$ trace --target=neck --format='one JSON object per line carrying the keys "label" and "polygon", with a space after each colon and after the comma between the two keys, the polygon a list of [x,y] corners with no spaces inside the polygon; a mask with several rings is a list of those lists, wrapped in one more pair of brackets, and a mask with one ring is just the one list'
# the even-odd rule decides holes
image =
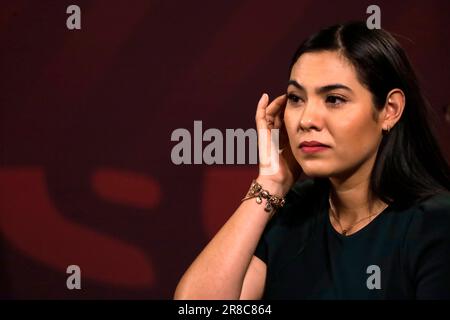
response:
{"label": "neck", "polygon": [[330,177],[331,187],[331,192],[330,197],[335,209],[335,213],[343,224],[351,224],[361,219],[377,213],[382,208],[386,205],[384,202],[372,196],[370,190],[370,170],[371,166],[370,165],[365,168],[360,168],[358,173],[346,178]]}

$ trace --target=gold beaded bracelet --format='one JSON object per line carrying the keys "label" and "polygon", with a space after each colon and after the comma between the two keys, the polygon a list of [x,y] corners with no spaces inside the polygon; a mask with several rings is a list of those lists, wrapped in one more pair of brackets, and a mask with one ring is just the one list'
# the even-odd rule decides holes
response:
{"label": "gold beaded bracelet", "polygon": [[267,199],[264,210],[267,212],[271,212],[272,210],[276,210],[284,206],[285,202],[285,199],[272,195],[266,190],[262,189],[262,186],[255,180],[253,180],[249,190],[246,195],[241,201],[244,201],[252,198],[256,198],[256,202],[261,205],[263,199]]}

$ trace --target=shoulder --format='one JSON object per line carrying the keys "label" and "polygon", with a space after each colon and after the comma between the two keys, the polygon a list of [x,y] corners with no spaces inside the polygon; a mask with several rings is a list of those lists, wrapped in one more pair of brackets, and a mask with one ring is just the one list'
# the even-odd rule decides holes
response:
{"label": "shoulder", "polygon": [[425,214],[436,216],[443,216],[449,218],[450,216],[450,192],[446,193],[440,193],[433,196],[419,203],[418,206],[421,212]]}
{"label": "shoulder", "polygon": [[439,193],[420,202],[409,209],[410,222],[406,238],[409,248],[414,251],[419,252],[422,250],[420,249],[427,250],[430,245],[445,244],[446,249],[450,250],[450,193]]}
{"label": "shoulder", "polygon": [[414,213],[412,219],[413,226],[423,231],[444,232],[448,232],[447,236],[450,236],[450,193],[439,193],[424,200],[415,205]]}
{"label": "shoulder", "polygon": [[416,297],[430,299],[443,298],[450,299],[450,255],[448,254],[450,251],[450,194],[437,194],[417,204],[410,213],[411,221],[406,241],[406,250],[405,255],[409,273],[414,281]]}

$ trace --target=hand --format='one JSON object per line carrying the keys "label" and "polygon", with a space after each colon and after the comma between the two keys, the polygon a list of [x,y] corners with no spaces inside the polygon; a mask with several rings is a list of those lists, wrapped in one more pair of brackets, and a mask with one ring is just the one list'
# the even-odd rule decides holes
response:
{"label": "hand", "polygon": [[[283,119],[287,98],[285,94],[278,97],[269,104],[269,96],[264,93],[258,103],[255,119],[258,133],[258,146],[260,153],[260,167],[258,180],[262,185],[264,180],[269,183],[279,185],[284,192],[287,192],[301,174],[302,169],[293,155],[289,143],[288,137]],[[270,155],[270,151],[274,146],[270,138],[273,134],[272,129],[279,129],[279,147],[280,151],[278,159],[278,166],[274,162],[274,158],[275,154]],[[267,166],[278,167],[276,170],[271,170]],[[265,149],[267,152],[260,152]]]}

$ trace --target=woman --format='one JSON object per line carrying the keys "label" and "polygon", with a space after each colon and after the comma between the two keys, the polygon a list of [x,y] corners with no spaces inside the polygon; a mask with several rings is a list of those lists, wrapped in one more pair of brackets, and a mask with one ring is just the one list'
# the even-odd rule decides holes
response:
{"label": "woman", "polygon": [[[180,281],[175,292],[175,299],[417,299],[450,298],[450,171],[427,121],[427,103],[422,95],[407,57],[397,41],[387,31],[367,29],[365,23],[350,23],[324,29],[303,43],[295,54],[291,65],[287,92],[270,103],[267,94],[263,94],[257,106],[256,121],[258,130],[281,129],[281,150],[277,174],[264,175],[260,172],[240,206],[192,264]],[[311,179],[296,182],[302,170]]]}

